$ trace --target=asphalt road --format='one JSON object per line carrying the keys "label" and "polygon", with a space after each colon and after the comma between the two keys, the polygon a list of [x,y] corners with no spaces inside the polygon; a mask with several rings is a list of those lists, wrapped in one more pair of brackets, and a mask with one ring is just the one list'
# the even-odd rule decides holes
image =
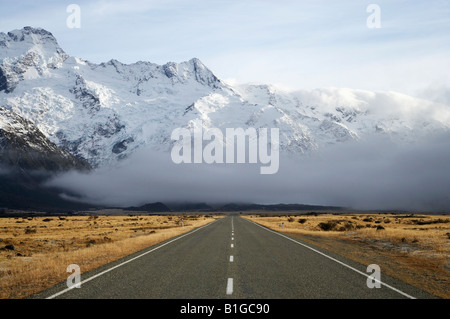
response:
{"label": "asphalt road", "polygon": [[429,294],[402,282],[384,275],[381,268],[381,288],[369,288],[367,284],[368,278],[373,273],[367,272],[367,266],[353,262],[345,258],[268,229],[235,215],[223,218],[188,233],[166,241],[123,259],[87,273],[81,273],[81,288],[68,289],[66,281],[32,297],[41,298],[109,299],[113,298],[128,299],[267,299],[299,299],[322,298],[356,299],[363,298],[375,299],[408,298],[433,298]]}

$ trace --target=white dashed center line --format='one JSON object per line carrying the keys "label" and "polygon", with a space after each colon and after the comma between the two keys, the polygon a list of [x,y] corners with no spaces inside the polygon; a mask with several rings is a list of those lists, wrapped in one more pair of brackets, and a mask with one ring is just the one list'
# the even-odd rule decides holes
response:
{"label": "white dashed center line", "polygon": [[227,286],[226,290],[226,294],[229,295],[231,295],[233,292],[233,278],[228,278]]}
{"label": "white dashed center line", "polygon": [[[233,278],[228,278],[227,282],[226,293],[228,295],[232,295],[233,291]],[[231,236],[231,240],[234,241],[234,219],[232,216],[231,221],[231,229],[232,227]],[[230,263],[234,262],[234,256],[232,255],[230,255],[229,260]],[[231,244],[231,248],[234,248],[234,244],[232,242]]]}

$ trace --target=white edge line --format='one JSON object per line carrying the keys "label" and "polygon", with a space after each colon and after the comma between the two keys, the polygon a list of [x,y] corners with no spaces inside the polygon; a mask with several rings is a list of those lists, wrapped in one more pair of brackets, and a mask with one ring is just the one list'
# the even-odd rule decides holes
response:
{"label": "white edge line", "polygon": [[[291,238],[273,230],[267,228],[257,223],[252,221],[245,218],[244,219],[270,232],[274,233],[278,235],[294,242],[319,254],[330,259],[364,276],[369,278],[370,276],[363,272],[344,263],[313,248],[307,245],[297,241]],[[411,299],[416,299],[416,298],[406,293],[379,280],[375,278],[370,278],[373,280],[397,292],[398,293],[403,295]]]}
{"label": "white edge line", "polygon": [[47,299],[52,299],[65,293],[79,286],[105,274],[115,269],[135,260],[143,256],[163,247],[171,243],[188,235],[195,233],[195,232],[212,224],[218,220],[214,221],[189,232],[167,242],[157,247],[150,250],[119,264],[99,273],[82,281],[77,285],[67,288],[46,298]]}

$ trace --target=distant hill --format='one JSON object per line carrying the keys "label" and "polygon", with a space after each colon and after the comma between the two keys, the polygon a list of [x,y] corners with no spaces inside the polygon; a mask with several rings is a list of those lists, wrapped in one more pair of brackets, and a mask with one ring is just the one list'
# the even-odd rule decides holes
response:
{"label": "distant hill", "polygon": [[341,207],[331,206],[310,205],[298,204],[274,204],[270,205],[252,204],[239,204],[231,203],[225,205],[220,208],[220,210],[225,211],[248,211],[252,210],[275,211],[282,211],[305,210],[340,210],[345,209]]}
{"label": "distant hill", "polygon": [[168,206],[174,211],[211,211],[215,210],[215,208],[205,203],[188,203],[184,202],[186,203],[167,203],[167,207]]}
{"label": "distant hill", "polygon": [[169,212],[172,210],[164,204],[160,202],[155,202],[157,203],[151,203],[147,204],[137,207],[128,207],[124,209],[126,210],[136,211],[155,212]]}

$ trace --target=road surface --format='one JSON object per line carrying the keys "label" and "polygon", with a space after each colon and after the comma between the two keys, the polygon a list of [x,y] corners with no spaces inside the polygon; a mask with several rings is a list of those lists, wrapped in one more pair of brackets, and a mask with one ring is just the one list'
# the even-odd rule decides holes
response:
{"label": "road surface", "polygon": [[85,299],[109,299],[113,298],[128,299],[304,299],[320,298],[333,299],[347,299],[433,298],[429,294],[414,287],[384,275],[381,268],[381,281],[380,288],[369,288],[367,282],[378,283],[370,278],[371,272],[367,272],[367,266],[353,262],[343,257],[268,229],[236,215],[230,215],[187,233],[171,239],[125,258],[87,273],[81,273],[81,287],[68,289],[66,281],[32,297],[52,299],[66,298]]}

